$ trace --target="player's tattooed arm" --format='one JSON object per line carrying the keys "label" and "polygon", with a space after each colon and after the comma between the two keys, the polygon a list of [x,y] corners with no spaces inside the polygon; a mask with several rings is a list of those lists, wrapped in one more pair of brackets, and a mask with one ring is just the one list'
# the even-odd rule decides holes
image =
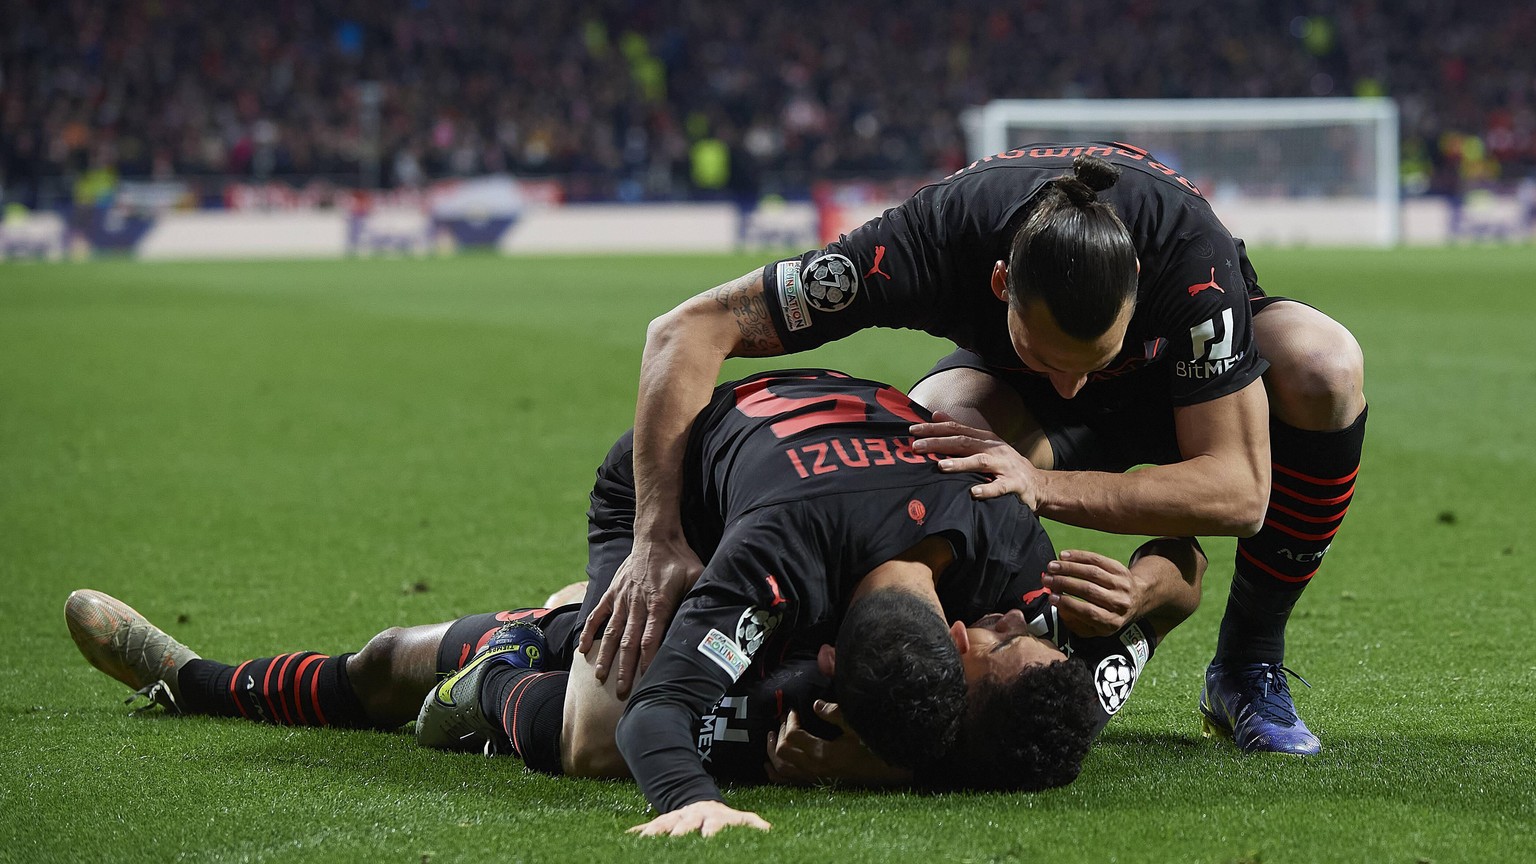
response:
{"label": "player's tattooed arm", "polygon": [[736,356],[763,357],[784,354],[784,348],[765,303],[761,269],[712,289],[708,294],[717,304],[729,312],[734,320],[739,333],[739,341],[732,354]]}
{"label": "player's tattooed arm", "polygon": [[688,543],[680,519],[682,468],[691,421],[708,402],[725,359],[731,356],[772,356],[784,352],[764,303],[762,273],[760,269],[711,290],[695,295],[652,321],[647,330],[636,405],[633,458],[636,495],[633,549],[594,608],[582,632],[578,648],[585,654],[600,645],[592,664],[596,679],[606,681],[611,670],[617,668],[616,694],[623,699],[657,651],[675,610],[704,567]]}

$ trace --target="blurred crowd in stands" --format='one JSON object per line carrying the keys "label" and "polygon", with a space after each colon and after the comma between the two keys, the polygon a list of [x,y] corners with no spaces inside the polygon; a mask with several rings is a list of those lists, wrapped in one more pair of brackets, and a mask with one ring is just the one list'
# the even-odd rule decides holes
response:
{"label": "blurred crowd in stands", "polygon": [[257,3],[213,3],[196,0],[8,0],[0,5],[0,185],[11,200],[34,205],[62,180],[76,197],[117,179],[330,177],[387,187],[413,186],[430,178],[498,172],[563,177],[572,197],[660,198],[770,191],[818,177],[942,174],[966,162],[960,111],[999,97],[1281,97],[1390,95],[1401,105],[1405,170],[1430,187],[1536,176],[1536,3],[1432,0],[1137,0],[1121,4],[1031,0],[1014,3],[943,0],[712,2],[708,0],[267,0]]}

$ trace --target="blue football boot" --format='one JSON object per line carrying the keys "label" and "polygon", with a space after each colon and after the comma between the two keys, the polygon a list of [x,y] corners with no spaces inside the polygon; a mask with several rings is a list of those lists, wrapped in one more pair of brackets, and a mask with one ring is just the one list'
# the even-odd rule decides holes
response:
{"label": "blue football boot", "polygon": [[1298,716],[1289,689],[1287,676],[1294,676],[1304,684],[1310,685],[1292,670],[1279,663],[1223,664],[1214,661],[1208,668],[1199,702],[1205,737],[1218,736],[1229,738],[1244,752],[1312,755],[1321,752],[1321,741]]}
{"label": "blue football boot", "polygon": [[508,751],[505,734],[488,719],[482,709],[481,687],[488,669],[501,663],[524,669],[542,670],[547,644],[542,628],[528,622],[514,621],[500,627],[481,650],[462,668],[441,682],[428,693],[417,718],[416,737],[418,745],[436,749],[465,751],[482,750],[488,755]]}

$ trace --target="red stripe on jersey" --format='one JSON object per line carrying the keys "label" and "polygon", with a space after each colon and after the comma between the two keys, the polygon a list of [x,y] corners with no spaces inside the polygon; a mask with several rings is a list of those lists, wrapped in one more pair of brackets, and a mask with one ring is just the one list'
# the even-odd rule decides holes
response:
{"label": "red stripe on jersey", "polygon": [[[288,701],[285,695],[291,688],[285,686],[289,667],[299,655],[295,653],[287,656],[278,674],[278,704],[282,711],[286,725],[294,725],[293,717],[288,706]],[[293,695],[295,708],[297,704],[297,696],[296,691]]]}
{"label": "red stripe on jersey", "polygon": [[[329,724],[321,708],[318,696],[318,683],[320,676],[320,669],[317,668],[312,678],[310,693],[312,703],[320,725],[324,726]],[[329,658],[322,657],[321,660]]]}
{"label": "red stripe on jersey", "polygon": [[268,662],[261,689],[261,694],[268,706],[270,722],[276,724],[278,721],[278,711],[271,698],[270,691],[270,681],[277,659],[285,655],[279,655]]}

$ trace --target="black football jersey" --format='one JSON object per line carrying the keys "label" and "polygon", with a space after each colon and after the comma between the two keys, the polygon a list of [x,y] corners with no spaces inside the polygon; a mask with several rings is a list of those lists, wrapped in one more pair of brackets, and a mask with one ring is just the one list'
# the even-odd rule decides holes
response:
{"label": "black football jersey", "polygon": [[[726,689],[722,697],[700,715],[692,731],[699,763],[718,783],[765,784],[769,735],[779,729],[791,710],[798,713],[801,724],[813,733],[834,738],[838,730],[816,717],[813,710],[814,701],[827,696],[831,681],[818,670],[816,657],[820,644],[836,642],[835,628],[830,623],[795,634],[788,647],[770,664],[758,663]],[[550,650],[543,659],[547,671],[569,671],[575,653],[576,637],[584,620],[577,603],[551,609],[519,609],[464,618],[451,629],[440,650],[439,673],[445,676],[456,670],[488,641],[503,622],[532,618],[545,632]]]}
{"label": "black football jersey", "polygon": [[721,386],[695,423],[686,462],[684,511],[719,519],[720,540],[700,553],[706,568],[681,605],[654,660],[637,685],[618,730],[619,746],[647,798],[661,813],[721,795],[699,760],[699,719],[718,709],[727,690],[744,678],[765,678],[795,648],[795,635],[835,626],[856,583],[869,571],[934,534],[945,537],[956,555],[937,587],[949,617],[968,620],[1012,604],[1038,612],[1046,605],[1039,576],[1055,553],[1037,519],[1013,496],[979,502],[968,494],[980,475],[943,475],[934,460],[912,453],[908,425],[929,415],[903,394],[885,385],[822,369],[766,373]]}
{"label": "black football jersey", "polygon": [[765,299],[783,344],[789,353],[809,349],[868,327],[920,329],[975,352],[994,368],[1029,372],[1015,353],[1006,328],[1006,304],[994,296],[989,285],[994,262],[1007,260],[1011,239],[1030,213],[1046,182],[1070,173],[1074,157],[1085,154],[1101,157],[1123,169],[1117,183],[1097,195],[1111,204],[1129,231],[1141,265],[1135,312],[1119,354],[1107,367],[1090,375],[1086,387],[1130,375],[1168,392],[1172,405],[1196,405],[1240,390],[1268,368],[1253,345],[1249,293],[1262,294],[1241,243],[1230,235],[1192,183],[1139,148],[1117,143],[1034,144],[982,159],[931,186],[824,248],[767,265],[763,273]]}

